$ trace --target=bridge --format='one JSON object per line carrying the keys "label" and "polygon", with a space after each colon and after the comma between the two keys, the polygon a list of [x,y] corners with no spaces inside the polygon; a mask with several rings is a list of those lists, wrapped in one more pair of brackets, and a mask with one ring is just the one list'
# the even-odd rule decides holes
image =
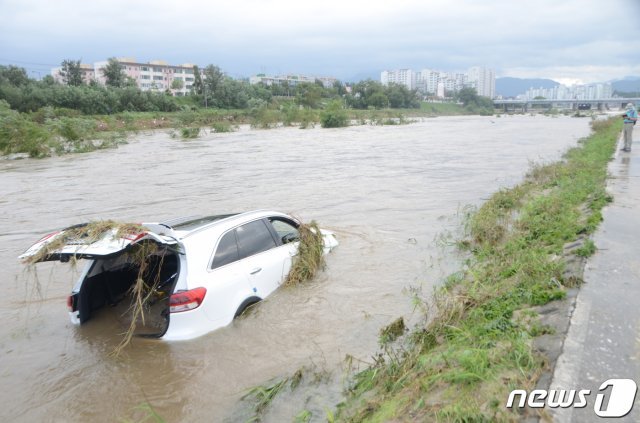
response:
{"label": "bridge", "polygon": [[597,108],[597,110],[611,110],[624,109],[629,102],[633,103],[637,105],[640,101],[640,97],[632,98],[616,98],[594,99],[572,99],[554,100],[548,99],[526,100],[493,100],[495,108],[501,108],[506,112],[513,110],[518,110],[526,112],[533,108],[542,109],[560,108],[576,110],[581,109],[588,109]]}

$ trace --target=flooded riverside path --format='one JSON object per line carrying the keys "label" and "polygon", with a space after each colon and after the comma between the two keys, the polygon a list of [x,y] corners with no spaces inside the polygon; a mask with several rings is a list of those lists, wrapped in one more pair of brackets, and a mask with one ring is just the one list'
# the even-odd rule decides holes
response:
{"label": "flooded riverside path", "polygon": [[[237,421],[238,400],[251,388],[276,377],[289,376],[299,368],[312,368],[339,380],[346,354],[366,361],[376,353],[379,329],[399,316],[412,316],[413,306],[405,288],[420,287],[427,295],[442,274],[435,236],[458,226],[455,213],[467,204],[478,204],[499,188],[513,185],[523,177],[530,161],[552,160],[589,133],[588,119],[511,116],[503,117],[440,117],[402,126],[357,126],[339,129],[308,129],[244,130],[227,134],[210,134],[193,141],[177,141],[162,133],[138,135],[119,149],[40,160],[0,161],[0,261],[4,299],[0,303],[0,421],[121,421],[145,415],[134,408],[147,402],[168,422]],[[327,268],[318,278],[302,286],[279,290],[250,313],[229,326],[192,341],[174,343],[136,338],[118,359],[110,355],[121,339],[122,327],[105,313],[77,328],[67,318],[66,298],[80,271],[59,263],[38,265],[37,279],[26,273],[16,257],[42,235],[62,227],[91,220],[159,221],[178,216],[243,211],[260,207],[287,212],[335,231],[341,244],[327,259]],[[313,419],[324,420],[323,407],[333,410],[341,388],[334,383],[314,401],[322,414],[313,413]],[[271,412],[280,421],[290,421],[306,404],[294,401]]]}

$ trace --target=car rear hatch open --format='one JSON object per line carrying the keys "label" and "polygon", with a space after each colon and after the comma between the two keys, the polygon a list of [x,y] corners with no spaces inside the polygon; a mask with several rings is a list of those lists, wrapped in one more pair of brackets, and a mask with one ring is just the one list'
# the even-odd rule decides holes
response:
{"label": "car rear hatch open", "polygon": [[[28,249],[19,257],[27,266],[41,262],[59,260],[63,262],[80,259],[88,259],[87,265],[67,302],[72,323],[83,323],[89,320],[95,312],[104,307],[114,309],[111,315],[116,317],[123,327],[135,327],[135,334],[147,336],[162,336],[167,329],[169,322],[169,298],[177,281],[180,267],[178,236],[166,225],[153,223],[137,224],[126,224],[109,221],[102,221],[77,225],[46,235]],[[143,304],[138,315],[134,304]],[[136,325],[130,325],[135,319]]]}
{"label": "car rear hatch open", "polygon": [[73,226],[46,235],[26,250],[19,258],[26,264],[32,264],[40,262],[59,260],[65,262],[72,258],[77,259],[89,259],[104,258],[121,253],[130,247],[143,241],[153,241],[161,245],[170,246],[178,244],[176,237],[172,230],[164,225],[155,223],[135,224],[122,224],[110,221],[104,222],[93,222]]}

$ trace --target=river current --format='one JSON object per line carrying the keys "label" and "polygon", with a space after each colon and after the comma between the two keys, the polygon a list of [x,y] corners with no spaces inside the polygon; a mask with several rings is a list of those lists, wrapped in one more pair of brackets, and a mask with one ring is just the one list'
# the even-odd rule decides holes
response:
{"label": "river current", "polygon": [[[163,132],[136,135],[117,149],[38,160],[0,160],[0,264],[4,299],[0,303],[0,420],[22,422],[68,422],[137,420],[147,413],[138,406],[148,404],[168,422],[243,421],[252,415],[240,399],[251,387],[304,370],[303,386],[267,411],[266,421],[291,421],[297,413],[307,408],[319,422],[326,418],[324,409],[333,409],[340,398],[346,357],[367,361],[378,351],[378,330],[400,316],[415,322],[418,314],[409,294],[418,287],[426,297],[451,266],[437,239],[460,226],[459,213],[468,205],[478,205],[497,190],[520,182],[531,162],[553,161],[590,131],[587,118],[528,116],[476,117],[434,117],[403,126],[355,126],[338,129],[296,129],[253,130],[245,127],[234,133],[208,134],[194,141],[176,141]],[[280,290],[229,326],[192,341],[174,343],[136,338],[119,358],[110,355],[121,338],[121,329],[113,319],[95,319],[78,328],[68,321],[65,301],[79,273],[62,264],[40,264],[36,275],[26,272],[16,257],[41,236],[62,227],[91,220],[160,221],[179,216],[243,211],[260,208],[279,210],[335,231],[341,245],[328,256],[325,272],[304,286]]]}

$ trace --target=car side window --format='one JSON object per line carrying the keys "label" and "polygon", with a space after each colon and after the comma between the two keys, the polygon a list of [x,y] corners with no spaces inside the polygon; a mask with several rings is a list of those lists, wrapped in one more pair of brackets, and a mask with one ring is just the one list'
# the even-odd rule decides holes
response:
{"label": "car side window", "polygon": [[213,269],[220,267],[238,260],[239,259],[238,248],[236,238],[235,229],[225,234],[221,239],[216,250],[211,267]]}
{"label": "car side window", "polygon": [[276,245],[275,241],[272,236],[270,231],[263,220],[258,220],[241,226],[236,229],[239,253],[241,258],[243,258],[274,248]]}
{"label": "car side window", "polygon": [[279,218],[270,218],[269,220],[276,232],[283,245],[292,242],[296,242],[300,240],[299,232],[295,223],[290,221]]}

